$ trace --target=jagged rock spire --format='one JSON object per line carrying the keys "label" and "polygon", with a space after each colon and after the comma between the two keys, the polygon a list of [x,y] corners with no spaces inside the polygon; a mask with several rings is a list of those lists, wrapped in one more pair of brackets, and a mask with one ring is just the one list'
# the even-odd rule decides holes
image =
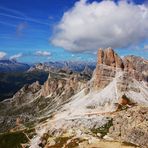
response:
{"label": "jagged rock spire", "polygon": [[109,48],[104,49],[104,51],[101,47],[98,51],[98,54],[97,59],[98,57],[97,64],[105,64],[105,65],[117,68],[122,68],[123,69],[124,68],[122,60],[114,51],[113,49],[109,47]]}

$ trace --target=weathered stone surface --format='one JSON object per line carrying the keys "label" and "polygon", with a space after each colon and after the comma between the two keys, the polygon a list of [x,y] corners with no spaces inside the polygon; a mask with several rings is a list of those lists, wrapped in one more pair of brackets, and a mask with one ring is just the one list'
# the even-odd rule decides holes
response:
{"label": "weathered stone surface", "polygon": [[41,88],[41,86],[37,80],[36,82],[35,82],[30,85],[26,85],[22,88],[13,96],[12,100],[12,104],[15,105],[24,105],[22,104],[27,103],[33,100],[33,98],[37,96],[38,95],[40,94],[38,93]]}
{"label": "weathered stone surface", "polygon": [[130,102],[128,98],[124,95],[119,99],[119,104],[121,105],[125,105],[130,104]]}
{"label": "weathered stone surface", "polygon": [[113,79],[115,77],[116,73],[116,68],[120,68],[122,70],[124,67],[122,60],[114,51],[112,48],[108,48],[104,50],[100,48],[98,51],[97,61],[97,65],[93,76],[94,78],[93,85],[95,89],[101,89],[108,85]]}
{"label": "weathered stone surface", "polygon": [[98,60],[97,64],[102,64],[117,68],[123,68],[123,63],[121,58],[116,54],[112,48],[108,48],[104,50],[100,48],[98,51]]}
{"label": "weathered stone surface", "polygon": [[109,130],[109,136],[110,136],[117,140],[126,142],[131,143],[132,143],[139,146],[143,148],[147,148],[148,146],[148,111],[148,107],[143,107],[138,106],[131,108],[126,111],[127,110],[122,111],[117,113],[113,119],[113,125]]}
{"label": "weathered stone surface", "polygon": [[110,83],[113,79],[114,78],[116,73],[115,69],[109,66],[103,65],[97,65],[96,69],[94,73],[93,80],[93,87],[96,89],[102,89]]}
{"label": "weathered stone surface", "polygon": [[81,90],[85,85],[84,86],[85,80],[83,82],[83,80],[78,74],[74,74],[69,76],[65,75],[66,76],[61,77],[61,75],[56,74],[56,76],[54,77],[50,75],[52,74],[49,74],[49,76],[47,80],[44,84],[42,88],[42,96],[46,97],[50,95],[56,96],[61,95],[65,96],[65,100],[73,95],[77,92]]}
{"label": "weathered stone surface", "polygon": [[[133,56],[129,56],[125,57],[122,59],[115,53],[113,49],[109,48],[105,49],[101,49],[101,47],[98,51],[97,61],[97,65],[95,71],[93,75],[93,88],[97,89],[98,90],[103,88],[107,86],[115,77],[118,72],[121,71],[123,74],[121,78],[123,80],[119,80],[117,83],[119,90],[127,91],[129,89],[128,86],[130,78],[134,79],[138,81],[145,81],[147,84],[148,86],[148,61],[143,59],[143,58]],[[130,90],[132,90],[136,92],[137,92],[140,90],[130,87]]]}
{"label": "weathered stone surface", "polygon": [[148,82],[148,61],[140,57],[132,56],[127,56],[123,58],[124,66],[125,67],[124,70],[128,72],[130,76],[134,78],[139,81],[140,81],[144,80]]}

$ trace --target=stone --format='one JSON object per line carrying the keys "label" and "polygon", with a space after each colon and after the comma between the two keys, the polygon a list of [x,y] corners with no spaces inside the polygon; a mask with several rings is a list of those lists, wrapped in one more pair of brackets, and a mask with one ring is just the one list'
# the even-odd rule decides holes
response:
{"label": "stone", "polygon": [[112,48],[108,48],[104,50],[100,48],[98,51],[98,58],[97,56],[98,59],[97,64],[102,64],[113,67],[118,68],[123,68],[124,67],[123,64],[122,59],[116,54]]}
{"label": "stone", "polygon": [[130,100],[125,96],[127,95],[123,95],[119,100],[118,103],[121,105],[129,105],[130,104]]}
{"label": "stone", "polygon": [[100,139],[94,137],[90,137],[88,140],[88,143],[91,144],[96,143],[100,141]]}
{"label": "stone", "polygon": [[47,141],[47,145],[50,146],[52,146],[56,144],[56,143],[54,139],[55,138],[49,137]]}
{"label": "stone", "polygon": [[148,68],[147,64],[148,66],[148,61],[140,57],[132,56],[127,56],[123,58],[124,68],[125,66],[124,70],[128,72],[130,76],[134,77],[134,78],[139,81],[146,80],[144,81],[148,82]]}
{"label": "stone", "polygon": [[102,138],[108,141],[112,141],[115,140],[107,135],[106,135]]}
{"label": "stone", "polygon": [[102,134],[101,133],[97,133],[97,135],[100,139],[102,136]]}
{"label": "stone", "polygon": [[98,51],[97,62],[97,64],[93,77],[94,82],[93,80],[94,85],[93,83],[95,89],[101,89],[105,87],[112,81],[116,74],[117,69],[121,69],[121,71],[124,67],[122,59],[116,54],[112,48],[108,48],[103,50],[103,49],[100,48]]}
{"label": "stone", "polygon": [[129,143],[130,143],[134,144],[143,148],[147,148],[148,146],[148,126],[147,128],[148,122],[148,108],[146,107],[136,106],[132,108],[131,108],[126,111],[126,110],[118,112],[114,117],[113,120],[113,125],[109,130],[109,136],[117,140],[122,141]]}
{"label": "stone", "polygon": [[[83,77],[78,76],[80,75],[75,74],[69,75],[65,75],[63,78],[63,75],[57,74],[52,74],[50,73],[47,80],[44,84],[42,88],[41,96],[46,97],[50,95],[55,96],[63,94],[62,98],[65,98],[65,101],[68,97],[69,98],[82,88],[84,88],[85,84],[85,80],[83,80]],[[56,78],[59,77],[58,79]],[[81,82],[79,81],[82,80]]]}

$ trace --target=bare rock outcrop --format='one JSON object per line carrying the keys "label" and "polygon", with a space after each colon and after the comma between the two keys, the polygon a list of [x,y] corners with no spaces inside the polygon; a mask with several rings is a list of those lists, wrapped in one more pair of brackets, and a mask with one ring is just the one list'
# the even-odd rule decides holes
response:
{"label": "bare rock outcrop", "polygon": [[132,56],[127,56],[123,58],[124,66],[125,67],[124,70],[128,72],[129,75],[139,81],[145,80],[144,81],[148,82],[148,60],[146,60],[140,57]]}
{"label": "bare rock outcrop", "polygon": [[12,105],[22,105],[26,103],[28,103],[34,99],[32,98],[34,98],[39,95],[39,91],[41,88],[41,86],[37,80],[36,82],[35,82],[30,85],[27,84],[22,88],[13,96],[12,101]]}
{"label": "bare rock outcrop", "polygon": [[113,120],[113,125],[109,130],[109,136],[113,137],[115,139],[120,141],[134,144],[143,148],[147,148],[148,146],[148,112],[148,108],[146,107],[135,106],[135,107],[128,109],[127,111],[125,110],[122,111],[117,113],[114,117]]}
{"label": "bare rock outcrop", "polygon": [[44,84],[42,88],[41,96],[42,95],[44,97],[52,96],[56,97],[59,96],[63,96],[63,99],[65,96],[65,100],[81,90],[83,87],[84,89],[85,83],[86,81],[81,77],[77,74],[70,75],[64,74],[60,74],[50,73],[48,78],[47,80]]}
{"label": "bare rock outcrop", "polygon": [[97,60],[97,65],[93,75],[92,81],[93,83],[93,87],[95,90],[99,90],[105,88],[113,79],[121,74],[119,81],[117,81],[117,86],[122,92],[122,88],[125,91],[127,91],[129,82],[133,81],[134,79],[139,82],[144,81],[148,86],[148,61],[142,58],[133,56],[128,56],[121,59],[114,50],[110,48],[105,49],[101,49],[101,47],[98,51]]}
{"label": "bare rock outcrop", "polygon": [[104,50],[100,48],[100,49],[98,50],[97,63],[96,69],[93,76],[93,83],[94,83],[93,85],[95,89],[101,89],[105,87],[112,81],[116,74],[117,70],[117,69],[121,69],[121,71],[124,67],[122,59],[116,54],[112,48],[108,48]]}
{"label": "bare rock outcrop", "polygon": [[116,54],[112,48],[108,48],[104,50],[100,48],[98,51],[98,58],[97,56],[98,60],[97,64],[102,64],[113,67],[118,68],[124,68],[124,66],[121,58]]}

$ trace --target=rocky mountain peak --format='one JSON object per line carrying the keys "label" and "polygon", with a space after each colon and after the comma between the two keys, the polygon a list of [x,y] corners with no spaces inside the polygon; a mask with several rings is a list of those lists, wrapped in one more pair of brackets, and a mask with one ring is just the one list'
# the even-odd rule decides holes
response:
{"label": "rocky mountain peak", "polygon": [[105,64],[105,65],[117,68],[124,68],[122,60],[114,51],[113,49],[109,47],[109,48],[104,49],[104,51],[101,47],[98,51],[98,54],[97,59],[98,57],[97,64]]}
{"label": "rocky mountain peak", "polygon": [[120,70],[122,70],[124,67],[122,59],[118,56],[112,48],[108,48],[104,49],[100,48],[98,51],[97,60],[97,64],[93,77],[93,84],[94,88],[98,90],[99,89],[101,89],[107,86],[115,77],[117,69]]}
{"label": "rocky mountain peak", "polygon": [[[127,80],[130,78],[139,81],[137,82],[143,81],[147,83],[148,81],[148,75],[147,70],[148,72],[147,60],[142,59],[144,58],[133,56],[127,56],[122,59],[120,57],[112,48],[108,48],[104,49],[100,48],[98,51],[97,60],[97,64],[93,77],[93,85],[95,89],[101,89],[105,87],[114,79],[120,75],[121,75],[120,78],[121,76],[123,80]],[[119,83],[123,83],[125,88],[127,87],[129,82],[128,81],[126,85],[124,81]],[[120,79],[121,81],[121,78]]]}

